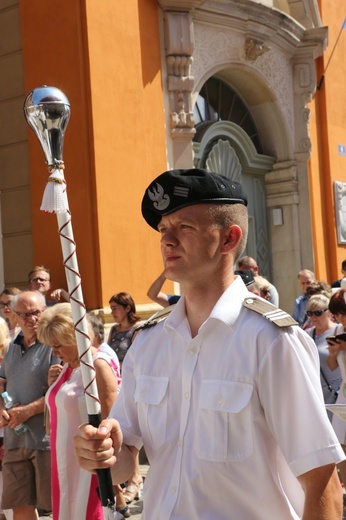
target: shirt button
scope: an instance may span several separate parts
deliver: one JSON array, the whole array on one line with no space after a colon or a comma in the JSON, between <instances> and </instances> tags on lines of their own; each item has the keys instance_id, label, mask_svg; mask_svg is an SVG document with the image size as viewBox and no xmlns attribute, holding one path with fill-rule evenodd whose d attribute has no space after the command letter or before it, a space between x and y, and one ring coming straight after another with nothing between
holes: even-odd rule
<instances>
[{"instance_id":1,"label":"shirt button","mask_svg":"<svg viewBox=\"0 0 346 520\"><path fill-rule=\"evenodd\" d=\"M177 445L178 443L178 447L181 447L182 445L182 441L183 440L179 439Z\"/></svg>"},{"instance_id":2,"label":"shirt button","mask_svg":"<svg viewBox=\"0 0 346 520\"><path fill-rule=\"evenodd\" d=\"M177 488L178 487L174 486L171 488L171 492L175 494L177 492Z\"/></svg>"},{"instance_id":3,"label":"shirt button","mask_svg":"<svg viewBox=\"0 0 346 520\"><path fill-rule=\"evenodd\" d=\"M190 394L187 390L184 394L184 397L187 401L189 399L190 395Z\"/></svg>"},{"instance_id":4,"label":"shirt button","mask_svg":"<svg viewBox=\"0 0 346 520\"><path fill-rule=\"evenodd\" d=\"M219 405L223 404L223 398L222 396L218 396L216 400L217 404Z\"/></svg>"},{"instance_id":5,"label":"shirt button","mask_svg":"<svg viewBox=\"0 0 346 520\"><path fill-rule=\"evenodd\" d=\"M195 355L197 351L196 348L190 348L189 352L190 354L191 355Z\"/></svg>"},{"instance_id":6,"label":"shirt button","mask_svg":"<svg viewBox=\"0 0 346 520\"><path fill-rule=\"evenodd\" d=\"M145 397L146 396L146 392L147 391L143 390L140 392L141 397Z\"/></svg>"}]
</instances>

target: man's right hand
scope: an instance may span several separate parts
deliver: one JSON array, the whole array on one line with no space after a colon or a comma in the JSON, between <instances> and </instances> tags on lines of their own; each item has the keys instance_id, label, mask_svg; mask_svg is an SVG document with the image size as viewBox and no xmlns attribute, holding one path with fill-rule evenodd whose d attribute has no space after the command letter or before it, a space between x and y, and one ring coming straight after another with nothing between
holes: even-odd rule
<instances>
[{"instance_id":1,"label":"man's right hand","mask_svg":"<svg viewBox=\"0 0 346 520\"><path fill-rule=\"evenodd\" d=\"M76 436L74 438L74 450L78 460L79 465L84 469L94 473L96 469L111 468L115 463L121 448L123 439L119 423L114 419L104 419L98 428L92 426L87 424L83 424L78 428Z\"/></svg>"}]
</instances>

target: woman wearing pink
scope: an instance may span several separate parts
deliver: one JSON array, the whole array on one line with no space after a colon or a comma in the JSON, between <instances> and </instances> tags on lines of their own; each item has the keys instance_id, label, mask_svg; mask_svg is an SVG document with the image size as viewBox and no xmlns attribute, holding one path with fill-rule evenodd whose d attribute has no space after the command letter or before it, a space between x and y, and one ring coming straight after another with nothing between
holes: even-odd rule
<instances>
[{"instance_id":1,"label":"woman wearing pink","mask_svg":"<svg viewBox=\"0 0 346 520\"><path fill-rule=\"evenodd\" d=\"M103 520L103 513L97 490L97 477L80 468L74 455L73 438L79 425L88 420L80 365L70 304L64 303L49 308L43 313L38 330L40 341L51 346L54 354L59 356L63 365L53 365L50 370L49 379L51 385L46 395L46 401L50 416L50 435L52 462L52 490L53 516L54 520ZM91 346L96 375L103 418L107 416L118 393L117 377L114 364L107 354Z\"/></svg>"}]
</instances>

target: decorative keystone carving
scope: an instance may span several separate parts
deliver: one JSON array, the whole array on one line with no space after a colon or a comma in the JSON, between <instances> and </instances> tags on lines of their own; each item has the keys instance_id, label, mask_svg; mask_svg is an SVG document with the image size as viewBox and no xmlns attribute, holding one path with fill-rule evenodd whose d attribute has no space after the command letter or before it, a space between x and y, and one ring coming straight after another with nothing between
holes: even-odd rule
<instances>
[{"instance_id":1,"label":"decorative keystone carving","mask_svg":"<svg viewBox=\"0 0 346 520\"><path fill-rule=\"evenodd\" d=\"M172 132L176 129L188 129L190 132L194 127L194 118L192 104L192 92L194 84L194 79L191 74L192 56L194 48L193 29L193 24L191 15L186 12L165 12L165 36L166 54L168 77L168 88L170 104L170 115Z\"/></svg>"},{"instance_id":2,"label":"decorative keystone carving","mask_svg":"<svg viewBox=\"0 0 346 520\"><path fill-rule=\"evenodd\" d=\"M264 45L264 42L262 41L251 38L247 38L245 41L244 49L245 53L245 59L249 61L254 61L260 56L271 50L271 47L269 46Z\"/></svg>"}]
</instances>

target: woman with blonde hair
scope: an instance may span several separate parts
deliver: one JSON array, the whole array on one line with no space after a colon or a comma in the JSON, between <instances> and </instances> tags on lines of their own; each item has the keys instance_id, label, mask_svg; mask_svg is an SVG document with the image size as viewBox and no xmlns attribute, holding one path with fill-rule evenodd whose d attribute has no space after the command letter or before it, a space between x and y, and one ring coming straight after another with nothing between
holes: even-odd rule
<instances>
[{"instance_id":1,"label":"woman with blonde hair","mask_svg":"<svg viewBox=\"0 0 346 520\"><path fill-rule=\"evenodd\" d=\"M64 365L52 365L49 376L50 386L46 395L46 403L48 407L50 418L50 434L52 465L52 494L53 514L54 520L79 520L84 519L103 520L102 507L97 492L97 478L80 468L74 455L73 438L78 427L82 423L88 421L80 363L77 346L71 307L69 303L61 303L47 309L43 313L38 326L37 337L43 343L52 347L53 354L59 357ZM111 359L107 354L91 346L101 407L102 417L107 417L118 393L116 372ZM93 332L89 325L89 334L93 339ZM79 500L82 495L84 500Z\"/></svg>"},{"instance_id":2,"label":"woman with blonde hair","mask_svg":"<svg viewBox=\"0 0 346 520\"><path fill-rule=\"evenodd\" d=\"M324 294L317 294L310 297L307 304L306 313L311 325L306 331L314 340L318 350L320 361L320 373L321 383L325 404L331 404L335 403L342 380L341 372L339 366L334 370L330 369L327 362L329 355L329 345L326 339L335 334L339 326L332 320L331 314L328 308L330 299ZM331 413L328 412L329 416L331 420Z\"/></svg>"}]
</instances>

